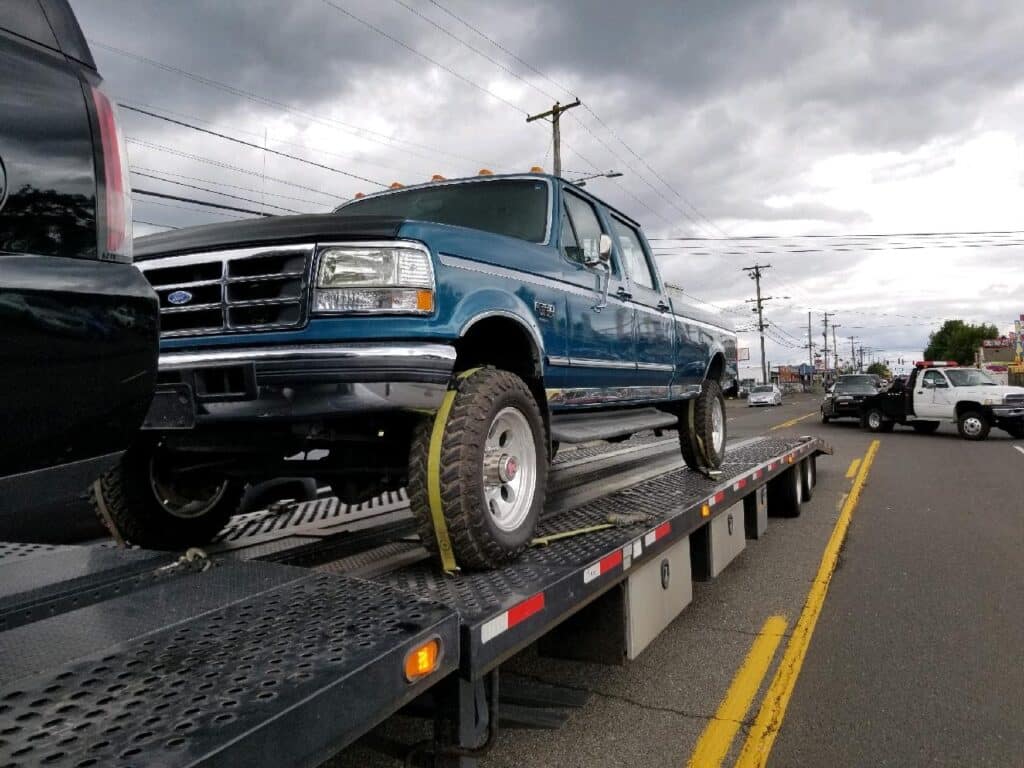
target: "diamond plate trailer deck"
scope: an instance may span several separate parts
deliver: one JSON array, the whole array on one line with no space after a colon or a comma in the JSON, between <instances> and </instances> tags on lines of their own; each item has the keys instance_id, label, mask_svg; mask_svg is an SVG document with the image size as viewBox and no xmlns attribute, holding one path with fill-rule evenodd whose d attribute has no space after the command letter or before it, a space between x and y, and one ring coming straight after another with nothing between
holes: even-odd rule
<instances>
[{"instance_id":1,"label":"diamond plate trailer deck","mask_svg":"<svg viewBox=\"0 0 1024 768\"><path fill-rule=\"evenodd\" d=\"M533 548L516 564L496 571L443 575L414 540L405 494L393 494L353 508L322 498L279 514L257 513L237 518L212 549L214 567L177 563L171 556L97 547L0 549L0 589L0 766L57 765L311 765L361 735L445 675L433 689L436 712L435 743L428 748L442 765L470 765L493 741L497 722L498 666L670 548L761 487L831 451L820 439L762 439L731 447L721 476L710 479L679 466L636 461L665 454L666 441L649 440L558 458L567 469L583 466L573 458L594 460L607 471L587 481L591 500L542 520L539 537L604 524L612 514L631 522ZM405 653L425 637L439 635L448 651L437 674L413 686L395 677ZM615 473L611 453L622 457L623 472Z\"/></svg>"}]
</instances>

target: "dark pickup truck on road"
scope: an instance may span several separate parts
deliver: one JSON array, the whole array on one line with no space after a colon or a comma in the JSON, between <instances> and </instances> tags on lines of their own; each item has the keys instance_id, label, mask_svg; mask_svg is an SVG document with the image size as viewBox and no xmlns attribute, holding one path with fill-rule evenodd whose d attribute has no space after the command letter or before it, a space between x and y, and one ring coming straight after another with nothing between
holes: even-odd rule
<instances>
[{"instance_id":1,"label":"dark pickup truck on road","mask_svg":"<svg viewBox=\"0 0 1024 768\"><path fill-rule=\"evenodd\" d=\"M136 241L137 262L159 295L162 321L159 389L143 437L104 484L104 502L129 539L152 548L200 544L216 534L236 508L245 483L280 475L313 475L349 503L406 487L427 547L444 548L444 527L461 566L487 567L514 558L529 543L544 501L549 460L559 443L622 439L641 430L678 429L684 460L702 470L722 465L727 431L722 390L735 380L735 334L713 316L701 316L665 285L637 222L560 178L537 173L437 181L362 197L328 214L269 218L162 233Z\"/></svg>"}]
</instances>

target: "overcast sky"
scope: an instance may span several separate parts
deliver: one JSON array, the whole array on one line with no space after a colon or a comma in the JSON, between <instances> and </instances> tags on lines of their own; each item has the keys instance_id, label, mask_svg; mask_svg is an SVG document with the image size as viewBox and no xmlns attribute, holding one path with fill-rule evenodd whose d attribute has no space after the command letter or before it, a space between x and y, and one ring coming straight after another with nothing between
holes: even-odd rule
<instances>
[{"instance_id":1,"label":"overcast sky","mask_svg":"<svg viewBox=\"0 0 1024 768\"><path fill-rule=\"evenodd\" d=\"M133 169L250 199L237 200L135 174L132 186L272 212L327 210L357 192L444 176L551 167L550 125L524 117L577 96L586 104L563 118L564 176L614 169L624 177L591 181L588 189L639 219L657 247L663 274L689 294L718 306L741 328L750 327L753 284L739 269L756 261L773 265L762 281L772 328L767 357L773 364L806 361L807 311L812 311L815 343L821 344L821 311L835 311L840 347L848 357L851 335L886 358L919 357L929 332L946 316L994 323L1005 332L1024 307L1024 236L831 240L805 236L1024 230L1024 17L1017 2L983 1L658 2L406 0L220 0L216 2L71 0L110 90L119 100L333 167L320 169L127 111L121 113ZM230 215L136 198L136 220L178 226L223 220ZM782 237L774 240L668 241L668 237L745 238L758 235ZM114 51L108 45L189 72L189 77ZM758 362L756 333L740 335ZM157 230L137 223L136 234Z\"/></svg>"}]
</instances>

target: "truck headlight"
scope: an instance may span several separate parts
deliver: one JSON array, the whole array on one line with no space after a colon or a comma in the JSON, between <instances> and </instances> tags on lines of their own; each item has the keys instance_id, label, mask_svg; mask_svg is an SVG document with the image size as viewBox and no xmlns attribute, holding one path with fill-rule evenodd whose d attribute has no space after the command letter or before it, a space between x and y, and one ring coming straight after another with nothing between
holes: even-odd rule
<instances>
[{"instance_id":1,"label":"truck headlight","mask_svg":"<svg viewBox=\"0 0 1024 768\"><path fill-rule=\"evenodd\" d=\"M431 259L426 248L413 243L328 246L320 250L317 269L313 311L320 313L403 313L428 314L434 310L434 277Z\"/></svg>"}]
</instances>

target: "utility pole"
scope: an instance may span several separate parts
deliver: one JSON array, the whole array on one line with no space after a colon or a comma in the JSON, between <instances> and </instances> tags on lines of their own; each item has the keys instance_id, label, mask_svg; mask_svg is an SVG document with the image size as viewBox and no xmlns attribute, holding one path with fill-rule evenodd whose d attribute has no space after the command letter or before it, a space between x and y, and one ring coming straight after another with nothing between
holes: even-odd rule
<instances>
[{"instance_id":1,"label":"utility pole","mask_svg":"<svg viewBox=\"0 0 1024 768\"><path fill-rule=\"evenodd\" d=\"M835 313L824 312L823 315L824 330L823 334L824 346L824 359L825 375L827 376L829 369L829 354L828 339L829 317L834 315Z\"/></svg>"},{"instance_id":2,"label":"utility pole","mask_svg":"<svg viewBox=\"0 0 1024 768\"><path fill-rule=\"evenodd\" d=\"M843 326L834 324L832 326L833 344L833 348L835 363L834 367L838 375L839 363L839 351L837 342L836 337L836 329Z\"/></svg>"},{"instance_id":3,"label":"utility pole","mask_svg":"<svg viewBox=\"0 0 1024 768\"><path fill-rule=\"evenodd\" d=\"M560 117L562 113L570 109L582 105L578 98L573 102L563 106L557 101L550 110L536 115L529 116L525 119L528 123L538 119L550 118L552 124L553 140L553 152L554 176L561 176L560 130Z\"/></svg>"},{"instance_id":4,"label":"utility pole","mask_svg":"<svg viewBox=\"0 0 1024 768\"><path fill-rule=\"evenodd\" d=\"M861 373L859 366L857 366L857 358L856 354L855 345L856 337L848 337L850 341L851 345L851 365L856 368L856 372Z\"/></svg>"},{"instance_id":5,"label":"utility pole","mask_svg":"<svg viewBox=\"0 0 1024 768\"><path fill-rule=\"evenodd\" d=\"M768 373L766 368L764 330L766 326L763 320L763 302L768 300L773 297L762 298L760 286L761 271L772 267L770 264L763 265L755 264L755 265L742 268L756 284L756 305L756 311L758 315L758 328L760 335L761 367L762 367L762 384L768 384ZM753 300L747 300L748 303Z\"/></svg>"},{"instance_id":6,"label":"utility pole","mask_svg":"<svg viewBox=\"0 0 1024 768\"><path fill-rule=\"evenodd\" d=\"M812 338L812 328L811 311L808 311L808 343L807 345L809 357L809 362L812 372L812 380L813 378L814 363L813 356L813 348L814 346Z\"/></svg>"}]
</instances>

